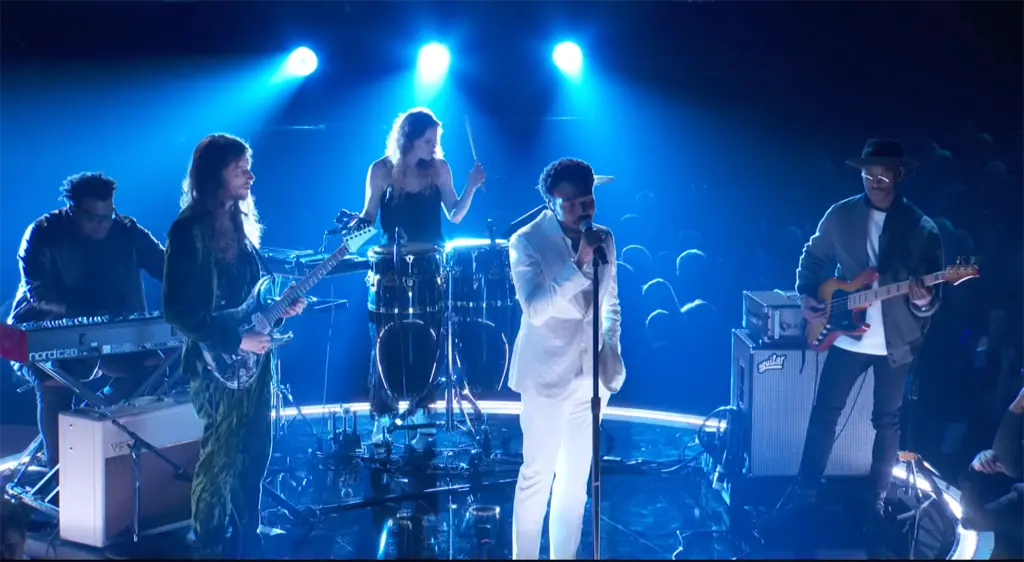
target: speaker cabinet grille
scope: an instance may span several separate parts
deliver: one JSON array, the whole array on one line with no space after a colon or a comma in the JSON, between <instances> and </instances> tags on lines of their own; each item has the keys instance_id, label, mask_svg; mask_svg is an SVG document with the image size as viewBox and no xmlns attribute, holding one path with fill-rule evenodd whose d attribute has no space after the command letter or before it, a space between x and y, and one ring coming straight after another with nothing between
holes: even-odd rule
<instances>
[{"instance_id":1,"label":"speaker cabinet grille","mask_svg":"<svg viewBox=\"0 0 1024 562\"><path fill-rule=\"evenodd\" d=\"M821 371L827 353L801 349L760 347L754 344L746 330L733 330L732 405L742 410L749 421L747 451L749 455L748 474L752 477L791 477L797 475L803 450L807 427ZM839 420L835 444L825 472L825 476L863 476L869 474L874 433L871 418L873 399L873 370L869 369L855 385Z\"/></svg>"}]
</instances>

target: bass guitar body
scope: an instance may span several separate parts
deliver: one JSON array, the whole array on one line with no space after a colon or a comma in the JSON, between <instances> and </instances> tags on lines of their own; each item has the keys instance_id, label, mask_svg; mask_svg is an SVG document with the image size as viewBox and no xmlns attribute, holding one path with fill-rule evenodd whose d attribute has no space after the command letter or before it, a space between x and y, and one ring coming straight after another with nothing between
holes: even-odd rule
<instances>
[{"instance_id":1,"label":"bass guitar body","mask_svg":"<svg viewBox=\"0 0 1024 562\"><path fill-rule=\"evenodd\" d=\"M255 332L271 335L272 347L286 342L291 339L291 333L279 336L275 332L283 322L279 322L277 326L269 325L262 314L274 301L270 290L271 277L267 276L259 281L245 302L239 307L214 314L237 328L242 332ZM225 353L214 350L200 344L207 366L215 377L230 389L237 390L250 386L255 380L263 366L263 361L267 358L267 354L260 355L244 350L238 350L233 353Z\"/></svg>"},{"instance_id":2,"label":"bass guitar body","mask_svg":"<svg viewBox=\"0 0 1024 562\"><path fill-rule=\"evenodd\" d=\"M823 351L829 348L836 339L843 335L863 335L870 326L865 324L866 307L849 308L846 299L850 294L872 287L879 276L874 269L867 269L849 282L833 277L821 284L816 297L824 309L824 319L806 322L805 335L809 347L817 351Z\"/></svg>"}]
</instances>

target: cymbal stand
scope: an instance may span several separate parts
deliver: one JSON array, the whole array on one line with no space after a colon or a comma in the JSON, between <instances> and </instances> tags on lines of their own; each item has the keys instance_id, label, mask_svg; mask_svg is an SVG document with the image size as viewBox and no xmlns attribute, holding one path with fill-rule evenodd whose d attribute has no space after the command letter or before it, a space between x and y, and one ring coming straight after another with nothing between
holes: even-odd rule
<instances>
[{"instance_id":1,"label":"cymbal stand","mask_svg":"<svg viewBox=\"0 0 1024 562\"><path fill-rule=\"evenodd\" d=\"M427 389L415 399L410 401L408 406L392 423L386 430L388 435L400 429L412 430L427 427L441 428L448 433L463 431L469 434L480 448L490 453L490 436L486 421L486 416L470 392L466 383L457 373L455 367L456 355L454 327L460 318L454 313L453 296L453 283L448 282L444 303L444 314L438 339L439 345L434 367L436 376L439 366L442 376L432 378L432 387ZM445 398L445 422L426 425L404 425L405 420L412 415L424 395L438 387L443 387ZM465 402L469 402L473 415L481 421L479 427L475 427L471 418L467 413ZM456 419L456 406L464 422L460 424Z\"/></svg>"},{"instance_id":2,"label":"cymbal stand","mask_svg":"<svg viewBox=\"0 0 1024 562\"><path fill-rule=\"evenodd\" d=\"M286 435L290 424L300 418L308 427L316 439L316 452L323 453L323 440L321 434L315 427L296 402L290 392L290 385L281 384L281 364L278 347L272 347L270 352L272 365L272 407L274 423L273 435L275 440ZM273 285L276 298L282 294L281 285L283 279L279 276L275 276ZM296 412L295 418L285 421L282 410L286 407L292 407Z\"/></svg>"},{"instance_id":3,"label":"cymbal stand","mask_svg":"<svg viewBox=\"0 0 1024 562\"><path fill-rule=\"evenodd\" d=\"M449 294L447 298L447 306L442 333L445 351L446 372L443 380L445 387L446 418L444 428L448 432L453 432L459 429L467 432L475 439L480 437L471 419L467 414L464 401L468 401L473 411L474 416L481 420L480 429L486 428L486 416L470 392L466 381L456 373L456 367L457 353L455 343L454 327L461 318L455 315L451 292L451 284L449 284ZM456 404L465 423L465 427L455 421L455 408Z\"/></svg>"}]
</instances>

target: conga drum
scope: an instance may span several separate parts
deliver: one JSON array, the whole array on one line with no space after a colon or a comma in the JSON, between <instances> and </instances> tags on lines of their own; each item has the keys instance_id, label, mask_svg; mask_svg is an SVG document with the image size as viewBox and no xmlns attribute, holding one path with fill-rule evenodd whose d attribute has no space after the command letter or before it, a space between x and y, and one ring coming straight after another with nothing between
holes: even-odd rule
<instances>
[{"instance_id":1,"label":"conga drum","mask_svg":"<svg viewBox=\"0 0 1024 562\"><path fill-rule=\"evenodd\" d=\"M508 244L507 240L495 240L463 238L451 241L446 245L444 257L445 272L448 295L455 319L453 330L456 365L463 381L476 399L500 399L512 395L506 386L512 346L518 331L521 314L512 280Z\"/></svg>"},{"instance_id":2,"label":"conga drum","mask_svg":"<svg viewBox=\"0 0 1024 562\"><path fill-rule=\"evenodd\" d=\"M433 245L409 243L396 246L382 245L370 249L368 256L371 267L366 279L369 288L368 305L371 329L376 337L371 372L396 400L410 400L416 398L431 386L437 374L438 352L441 348L440 331L444 313L443 282L443 250Z\"/></svg>"}]
</instances>

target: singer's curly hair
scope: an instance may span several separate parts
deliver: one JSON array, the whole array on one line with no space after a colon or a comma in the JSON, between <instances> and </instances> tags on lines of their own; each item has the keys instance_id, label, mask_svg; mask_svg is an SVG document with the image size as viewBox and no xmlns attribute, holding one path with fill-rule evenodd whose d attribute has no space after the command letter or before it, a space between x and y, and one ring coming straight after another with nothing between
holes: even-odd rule
<instances>
[{"instance_id":1,"label":"singer's curly hair","mask_svg":"<svg viewBox=\"0 0 1024 562\"><path fill-rule=\"evenodd\" d=\"M572 158L563 158L549 164L544 170L539 178L538 189L545 199L551 199L555 188L563 183L569 183L575 186L581 195L592 193L595 181L595 177L591 166L583 160Z\"/></svg>"}]
</instances>

